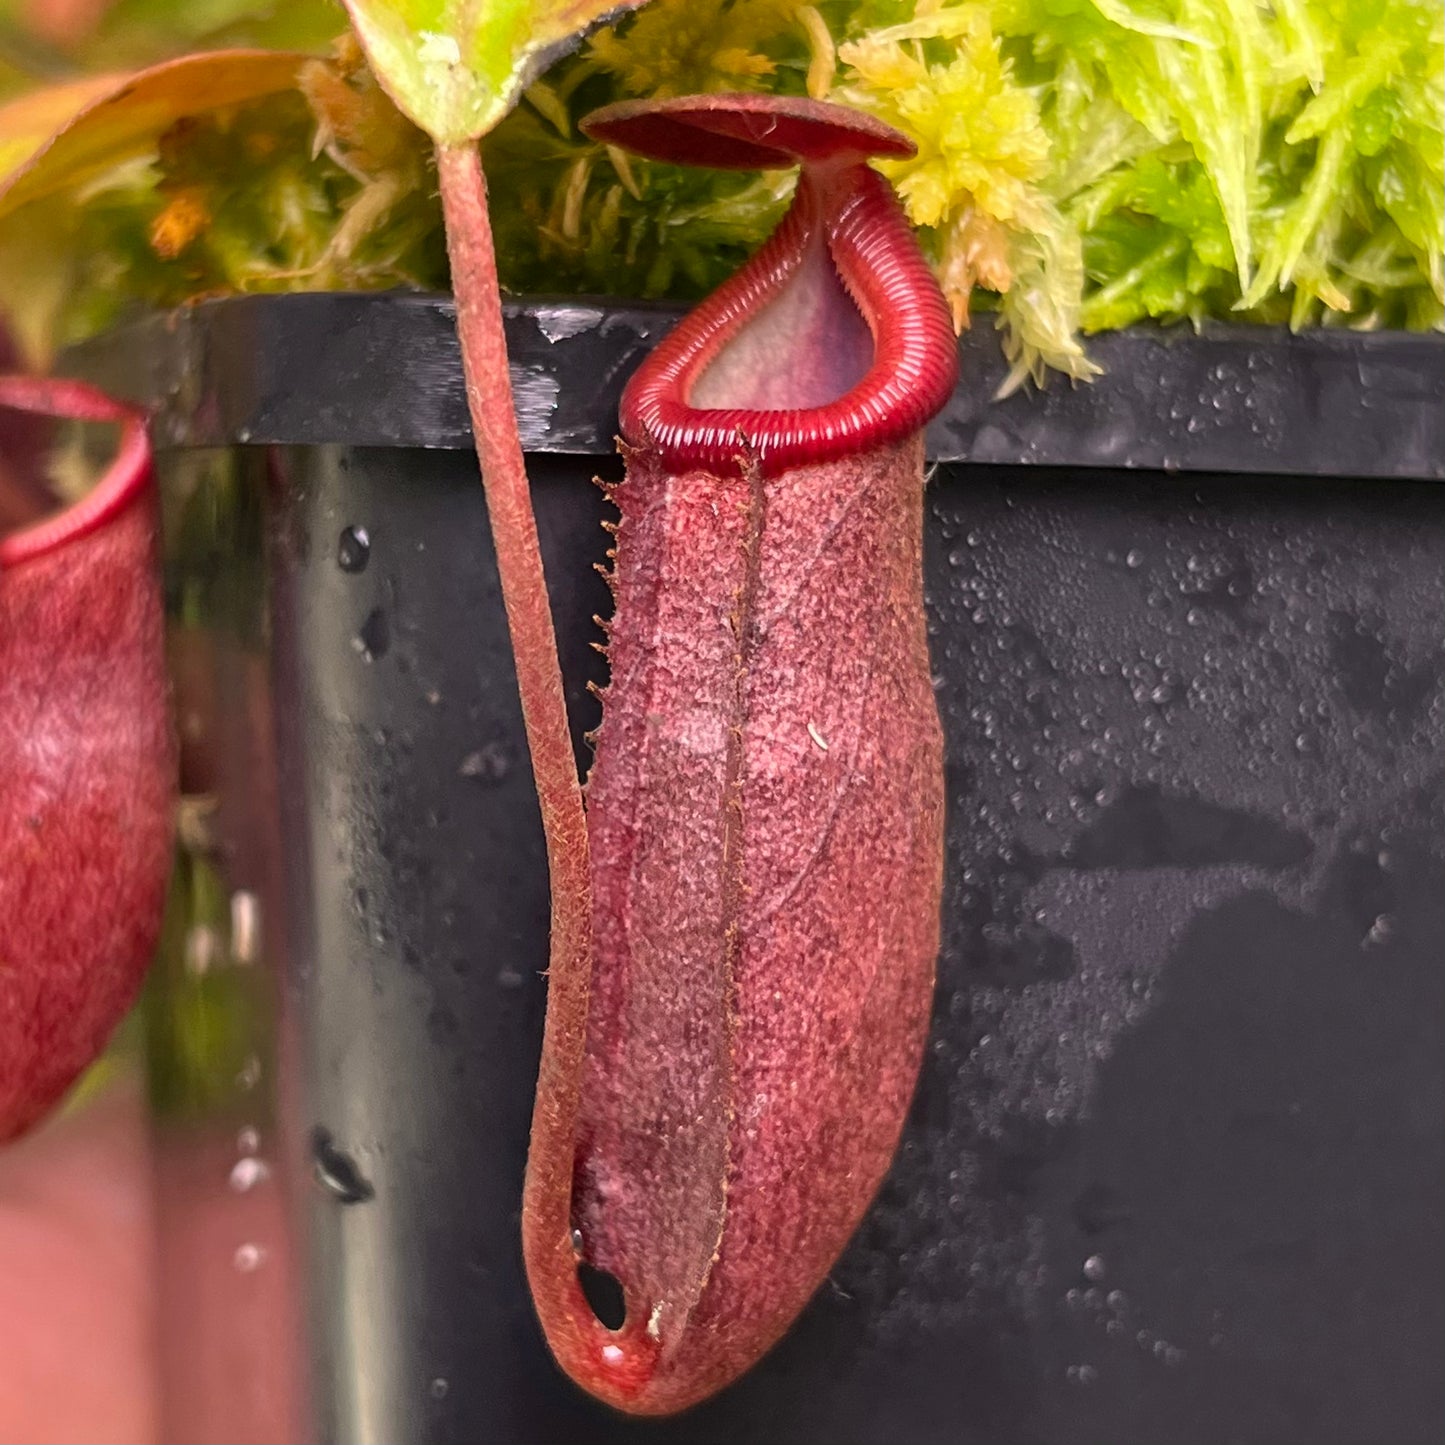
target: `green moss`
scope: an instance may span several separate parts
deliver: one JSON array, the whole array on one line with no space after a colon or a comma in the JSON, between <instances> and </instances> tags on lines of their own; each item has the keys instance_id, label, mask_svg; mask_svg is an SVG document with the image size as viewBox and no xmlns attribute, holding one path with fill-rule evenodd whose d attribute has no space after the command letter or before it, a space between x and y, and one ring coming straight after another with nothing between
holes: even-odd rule
<instances>
[{"instance_id":1,"label":"green moss","mask_svg":"<svg viewBox=\"0 0 1445 1445\"><path fill-rule=\"evenodd\" d=\"M514 292L693 298L720 282L764 238L785 205L790 178L699 172L628 160L580 136L577 119L607 100L701 88L822 93L880 114L919 142L919 159L889 167L961 322L973 306L1001 310L1014 381L1050 370L1091 374L1079 335L1145 320L1197 322L1207 317L1307 324L1440 328L1445 311L1441 253L1445 198L1445 48L1440 0L1134 0L977 0L939 5L906 0L655 0L557 65L485 142L503 283ZM49 238L2 269L0 300L58 308L58 336L67 340L110 324L127 305L169 305L194 296L239 291L447 285L439 215L426 145L377 90L352 51L312 67L304 92L177 126L151 162L89 187L63 245ZM35 268L58 264L71 268L66 285L37 286Z\"/></svg>"}]
</instances>

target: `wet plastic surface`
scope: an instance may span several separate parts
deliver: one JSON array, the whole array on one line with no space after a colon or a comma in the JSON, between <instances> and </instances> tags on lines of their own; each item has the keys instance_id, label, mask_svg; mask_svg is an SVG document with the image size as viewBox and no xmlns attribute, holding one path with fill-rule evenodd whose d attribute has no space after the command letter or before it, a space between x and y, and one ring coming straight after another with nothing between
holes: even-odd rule
<instances>
[{"instance_id":1,"label":"wet plastic surface","mask_svg":"<svg viewBox=\"0 0 1445 1445\"><path fill-rule=\"evenodd\" d=\"M1076 387L1055 376L1046 389L993 401L1006 370L997 335L984 318L960 339L961 386L928 433L930 455L939 461L1316 476L1445 478L1445 338L1430 334L1281 331L1212 325L1203 331L1141 327L1090 339L1090 355L1106 369L1104 381ZM73 363L117 392L155 406L157 439L173 445L328 444L471 448L450 297L392 293L244 297L213 301L143 321L77 350ZM507 331L523 445L528 451L599 455L612 452L618 398L639 361L682 313L676 306L609 304L577 299L509 304Z\"/></svg>"},{"instance_id":2,"label":"wet plastic surface","mask_svg":"<svg viewBox=\"0 0 1445 1445\"><path fill-rule=\"evenodd\" d=\"M1117 477L1083 490L1069 475L974 469L938 477L929 508L929 583L949 760L950 848L942 974L929 1061L900 1159L873 1215L794 1334L735 1390L673 1424L633 1427L586 1403L546 1360L521 1279L516 1220L547 960L542 851L479 498L464 455L279 452L284 488L272 561L281 662L282 788L311 885L290 894L311 1104L294 1129L324 1128L373 1191L363 1203L317 1192L311 1286L328 1439L842 1442L1427 1441L1441 1436L1442 1127L1445 1123L1445 887L1439 745L1445 660L1445 494L1428 485L1379 487ZM536 492L577 728L591 725L592 613L606 602L588 563L602 552L601 504L584 467L554 459L536 465ZM348 565L347 527L369 538L365 569Z\"/></svg>"},{"instance_id":3,"label":"wet plastic surface","mask_svg":"<svg viewBox=\"0 0 1445 1445\"><path fill-rule=\"evenodd\" d=\"M1445 1234L1445 567L1445 492L1439 485L971 466L941 469L927 511L928 598L948 753L949 849L941 975L928 1062L898 1161L871 1216L795 1330L751 1375L716 1400L674 1421L634 1425L586 1401L550 1365L522 1282L517 1210L544 996L547 881L481 495L469 454L457 451L278 444L266 449L268 633L286 856L287 1061L278 1086L282 1152L311 1158L292 1205L311 1324L311 1396L324 1440L894 1445L1415 1444L1445 1436ZM595 720L590 695L605 504L589 478L611 460L534 457L535 494L577 736Z\"/></svg>"}]
</instances>

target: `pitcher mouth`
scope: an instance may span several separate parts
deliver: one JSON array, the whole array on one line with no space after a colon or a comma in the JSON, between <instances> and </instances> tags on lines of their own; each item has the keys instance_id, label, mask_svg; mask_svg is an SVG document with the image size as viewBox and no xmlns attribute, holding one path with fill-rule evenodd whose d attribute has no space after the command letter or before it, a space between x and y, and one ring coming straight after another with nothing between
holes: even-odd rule
<instances>
[{"instance_id":1,"label":"pitcher mouth","mask_svg":"<svg viewBox=\"0 0 1445 1445\"><path fill-rule=\"evenodd\" d=\"M731 474L747 461L766 474L852 456L915 434L943 406L957 379L956 342L948 309L889 184L866 164L866 156L909 154L911 143L878 122L820 103L775 98L718 96L611 107L583 122L588 134L661 159L753 168L803 162L792 206L776 232L746 266L689 314L644 362L624 392L620 412L623 439L634 447L652 448L669 469ZM791 292L809 298L798 314L766 321Z\"/></svg>"},{"instance_id":2,"label":"pitcher mouth","mask_svg":"<svg viewBox=\"0 0 1445 1445\"><path fill-rule=\"evenodd\" d=\"M142 415L85 383L64 379L0 376L0 407L68 420L116 424L121 429L115 455L98 482L82 499L61 510L0 537L0 570L10 569L53 552L71 542L98 530L122 511L144 489L150 478L150 449Z\"/></svg>"}]
</instances>

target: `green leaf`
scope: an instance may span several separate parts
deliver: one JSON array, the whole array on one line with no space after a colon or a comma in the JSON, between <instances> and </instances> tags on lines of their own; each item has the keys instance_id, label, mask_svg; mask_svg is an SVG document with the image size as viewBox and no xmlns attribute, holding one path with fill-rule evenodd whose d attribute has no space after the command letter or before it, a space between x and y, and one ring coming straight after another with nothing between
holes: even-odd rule
<instances>
[{"instance_id":1,"label":"green leaf","mask_svg":"<svg viewBox=\"0 0 1445 1445\"><path fill-rule=\"evenodd\" d=\"M344 0L373 69L400 109L439 143L459 145L489 133L514 106L526 86L587 29L606 18L637 7L642 0L450 0Z\"/></svg>"}]
</instances>

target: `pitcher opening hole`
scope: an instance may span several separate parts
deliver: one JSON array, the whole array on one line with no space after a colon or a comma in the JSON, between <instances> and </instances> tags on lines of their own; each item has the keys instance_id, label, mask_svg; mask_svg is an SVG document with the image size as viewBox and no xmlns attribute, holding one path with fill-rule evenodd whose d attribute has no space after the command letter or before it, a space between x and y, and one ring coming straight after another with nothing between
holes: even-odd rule
<instances>
[{"instance_id":1,"label":"pitcher opening hole","mask_svg":"<svg viewBox=\"0 0 1445 1445\"><path fill-rule=\"evenodd\" d=\"M610 1331L620 1330L626 1321L626 1304L622 1285L615 1275L580 1261L577 1266L578 1281L584 1296L598 1321Z\"/></svg>"}]
</instances>

